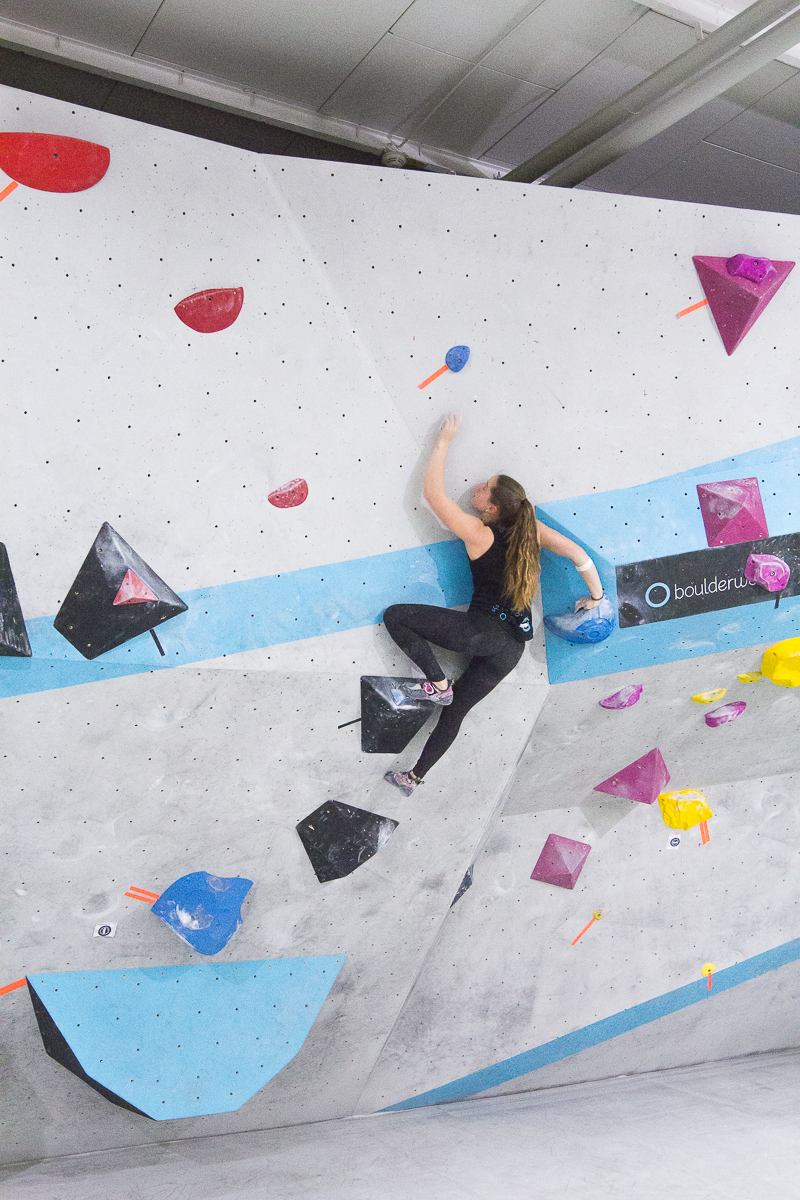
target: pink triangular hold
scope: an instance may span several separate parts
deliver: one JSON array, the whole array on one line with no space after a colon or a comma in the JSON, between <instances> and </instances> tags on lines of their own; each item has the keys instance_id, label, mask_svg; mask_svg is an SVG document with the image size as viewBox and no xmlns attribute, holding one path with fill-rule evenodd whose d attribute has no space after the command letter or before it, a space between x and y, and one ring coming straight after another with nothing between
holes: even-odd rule
<instances>
[{"instance_id":1,"label":"pink triangular hold","mask_svg":"<svg viewBox=\"0 0 800 1200\"><path fill-rule=\"evenodd\" d=\"M150 601L157 601L158 597L151 590L132 570L128 569L113 602L113 606L144 603Z\"/></svg>"},{"instance_id":2,"label":"pink triangular hold","mask_svg":"<svg viewBox=\"0 0 800 1200\"><path fill-rule=\"evenodd\" d=\"M711 482L696 485L700 507L709 547L730 545L766 538L769 534L757 477L749 477L744 479Z\"/></svg>"},{"instance_id":3,"label":"pink triangular hold","mask_svg":"<svg viewBox=\"0 0 800 1200\"><path fill-rule=\"evenodd\" d=\"M644 756L630 764L611 777L596 785L594 790L620 796L651 805L671 778L659 749L655 748Z\"/></svg>"},{"instance_id":4,"label":"pink triangular hold","mask_svg":"<svg viewBox=\"0 0 800 1200\"><path fill-rule=\"evenodd\" d=\"M758 283L741 276L732 276L727 269L729 258L710 256L693 256L693 260L712 313L728 355L732 354L752 327L788 276L795 265L793 261L771 260L776 271Z\"/></svg>"}]
</instances>

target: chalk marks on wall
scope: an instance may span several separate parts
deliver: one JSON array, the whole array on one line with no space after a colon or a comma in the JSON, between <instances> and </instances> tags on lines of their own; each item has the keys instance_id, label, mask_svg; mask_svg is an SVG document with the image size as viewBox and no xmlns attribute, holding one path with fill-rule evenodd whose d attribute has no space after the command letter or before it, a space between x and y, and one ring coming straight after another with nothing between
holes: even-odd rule
<instances>
[{"instance_id":1,"label":"chalk marks on wall","mask_svg":"<svg viewBox=\"0 0 800 1200\"><path fill-rule=\"evenodd\" d=\"M253 881L239 877L220 877L201 871L183 876L170 885L153 904L151 911L191 947L203 955L213 955L221 952L241 925L241 904L253 885Z\"/></svg>"},{"instance_id":2,"label":"chalk marks on wall","mask_svg":"<svg viewBox=\"0 0 800 1200\"><path fill-rule=\"evenodd\" d=\"M30 132L0 132L0 168L17 183L41 191L64 193L78 192L95 186L105 175L110 162L110 152L107 147L79 139L59 135Z\"/></svg>"},{"instance_id":3,"label":"chalk marks on wall","mask_svg":"<svg viewBox=\"0 0 800 1200\"><path fill-rule=\"evenodd\" d=\"M163 622L187 610L187 606L107 522L101 528L53 623L55 629L86 658L90 660L156 627Z\"/></svg>"},{"instance_id":4,"label":"chalk marks on wall","mask_svg":"<svg viewBox=\"0 0 800 1200\"><path fill-rule=\"evenodd\" d=\"M49 1055L114 1104L158 1121L236 1111L292 1060L304 1043L344 962L344 956L313 956L298 958L31 975L27 981L44 1046Z\"/></svg>"},{"instance_id":5,"label":"chalk marks on wall","mask_svg":"<svg viewBox=\"0 0 800 1200\"><path fill-rule=\"evenodd\" d=\"M322 883L346 877L371 858L387 843L399 823L392 819L337 801L330 801L323 804L297 824L296 828L318 880Z\"/></svg>"},{"instance_id":6,"label":"chalk marks on wall","mask_svg":"<svg viewBox=\"0 0 800 1200\"><path fill-rule=\"evenodd\" d=\"M752 258L739 254L729 258L710 256L693 256L693 260L716 324L728 355L732 354L766 308L793 269L795 262Z\"/></svg>"},{"instance_id":7,"label":"chalk marks on wall","mask_svg":"<svg viewBox=\"0 0 800 1200\"><path fill-rule=\"evenodd\" d=\"M237 319L242 309L244 298L244 291L242 287L208 289L195 293L183 299L175 306L174 311L182 322L196 332L205 333L219 332L231 326Z\"/></svg>"},{"instance_id":8,"label":"chalk marks on wall","mask_svg":"<svg viewBox=\"0 0 800 1200\"><path fill-rule=\"evenodd\" d=\"M14 579L5 545L0 542L0 656L19 657L31 657L32 653Z\"/></svg>"},{"instance_id":9,"label":"chalk marks on wall","mask_svg":"<svg viewBox=\"0 0 800 1200\"><path fill-rule=\"evenodd\" d=\"M308 498L308 486L305 480L301 478L297 478L268 494L268 502L275 507L285 509L299 506Z\"/></svg>"}]
</instances>

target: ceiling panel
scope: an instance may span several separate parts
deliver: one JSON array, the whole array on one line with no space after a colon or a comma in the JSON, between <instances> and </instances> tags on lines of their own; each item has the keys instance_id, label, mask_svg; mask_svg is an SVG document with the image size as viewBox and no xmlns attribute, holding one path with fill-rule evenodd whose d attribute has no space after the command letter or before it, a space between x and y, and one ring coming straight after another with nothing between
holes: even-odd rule
<instances>
[{"instance_id":1,"label":"ceiling panel","mask_svg":"<svg viewBox=\"0 0 800 1200\"><path fill-rule=\"evenodd\" d=\"M485 156L491 161L515 166L520 164L645 77L647 72L601 56L577 75L486 152Z\"/></svg>"},{"instance_id":2,"label":"ceiling panel","mask_svg":"<svg viewBox=\"0 0 800 1200\"><path fill-rule=\"evenodd\" d=\"M544 87L558 88L583 68L647 10L631 0L546 0L485 59L484 66Z\"/></svg>"},{"instance_id":3,"label":"ceiling panel","mask_svg":"<svg viewBox=\"0 0 800 1200\"><path fill-rule=\"evenodd\" d=\"M546 0L491 0L490 4L482 0L470 3L463 0L415 0L392 28L393 33L426 46L470 60L477 59L514 24Z\"/></svg>"},{"instance_id":4,"label":"ceiling panel","mask_svg":"<svg viewBox=\"0 0 800 1200\"><path fill-rule=\"evenodd\" d=\"M705 139L708 143L794 171L800 171L800 128L749 109L709 136Z\"/></svg>"},{"instance_id":5,"label":"ceiling panel","mask_svg":"<svg viewBox=\"0 0 800 1200\"><path fill-rule=\"evenodd\" d=\"M685 154L703 138L717 130L742 112L741 106L720 98L705 105L596 173L578 187L593 190L627 194L652 175L668 166L673 160Z\"/></svg>"},{"instance_id":6,"label":"ceiling panel","mask_svg":"<svg viewBox=\"0 0 800 1200\"><path fill-rule=\"evenodd\" d=\"M765 66L723 93L723 98L728 99L743 108L748 108L797 74L797 70L789 65L774 61Z\"/></svg>"},{"instance_id":7,"label":"ceiling panel","mask_svg":"<svg viewBox=\"0 0 800 1200\"><path fill-rule=\"evenodd\" d=\"M653 12L648 12L628 28L605 50L604 55L629 65L639 67L650 74L696 44L696 37L693 29L683 24Z\"/></svg>"},{"instance_id":8,"label":"ceiling panel","mask_svg":"<svg viewBox=\"0 0 800 1200\"><path fill-rule=\"evenodd\" d=\"M123 53L131 54L159 7L160 0L126 0L114 3L106 0L0 0L0 17L19 22L60 35Z\"/></svg>"},{"instance_id":9,"label":"ceiling panel","mask_svg":"<svg viewBox=\"0 0 800 1200\"><path fill-rule=\"evenodd\" d=\"M434 104L471 68L468 62L403 39L388 33L371 51L324 105L321 111L327 115L340 117L374 128L389 132L423 106Z\"/></svg>"},{"instance_id":10,"label":"ceiling panel","mask_svg":"<svg viewBox=\"0 0 800 1200\"><path fill-rule=\"evenodd\" d=\"M706 204L714 204L782 213L800 214L800 174L777 167L701 142L689 152L633 189L630 194Z\"/></svg>"},{"instance_id":11,"label":"ceiling panel","mask_svg":"<svg viewBox=\"0 0 800 1200\"><path fill-rule=\"evenodd\" d=\"M795 125L800 125L800 73L796 72L792 78L755 102L754 107L758 112Z\"/></svg>"},{"instance_id":12,"label":"ceiling panel","mask_svg":"<svg viewBox=\"0 0 800 1200\"><path fill-rule=\"evenodd\" d=\"M428 145L446 147L454 152L477 158L553 93L515 78L477 67L422 127L419 133L419 140Z\"/></svg>"},{"instance_id":13,"label":"ceiling panel","mask_svg":"<svg viewBox=\"0 0 800 1200\"><path fill-rule=\"evenodd\" d=\"M327 0L301 4L294 0L227 0L223 6L216 0L166 0L140 47L139 53L315 108L323 103L372 48L408 5L408 0Z\"/></svg>"}]
</instances>

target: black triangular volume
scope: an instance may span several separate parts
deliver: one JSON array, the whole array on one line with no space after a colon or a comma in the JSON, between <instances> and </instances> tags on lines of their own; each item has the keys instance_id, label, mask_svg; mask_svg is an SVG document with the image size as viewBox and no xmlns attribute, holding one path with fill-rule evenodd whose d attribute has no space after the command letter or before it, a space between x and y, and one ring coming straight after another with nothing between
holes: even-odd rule
<instances>
[{"instance_id":1,"label":"black triangular volume","mask_svg":"<svg viewBox=\"0 0 800 1200\"><path fill-rule=\"evenodd\" d=\"M361 748L363 752L394 754L402 752L415 735L433 713L435 706L429 702L410 699L403 694L400 686L404 683L420 683L419 679L361 676Z\"/></svg>"},{"instance_id":2,"label":"black triangular volume","mask_svg":"<svg viewBox=\"0 0 800 1200\"><path fill-rule=\"evenodd\" d=\"M27 985L45 1050L49 1056L99 1093L113 1104L153 1120L147 1113L140 1110L87 1075L64 1036L28 979Z\"/></svg>"},{"instance_id":3,"label":"black triangular volume","mask_svg":"<svg viewBox=\"0 0 800 1200\"><path fill-rule=\"evenodd\" d=\"M104 523L54 621L54 627L86 658L91 660L158 626L165 621L187 610L187 606L109 524ZM132 571L157 599L137 603L113 605L128 571Z\"/></svg>"},{"instance_id":4,"label":"black triangular volume","mask_svg":"<svg viewBox=\"0 0 800 1200\"><path fill-rule=\"evenodd\" d=\"M395 820L336 801L328 801L303 819L296 828L319 882L325 882L345 877L373 856L388 840L399 824Z\"/></svg>"},{"instance_id":5,"label":"black triangular volume","mask_svg":"<svg viewBox=\"0 0 800 1200\"><path fill-rule=\"evenodd\" d=\"M0 656L31 657L32 653L5 544L0 543Z\"/></svg>"},{"instance_id":6,"label":"black triangular volume","mask_svg":"<svg viewBox=\"0 0 800 1200\"><path fill-rule=\"evenodd\" d=\"M456 903L473 884L473 878L474 864L467 869L460 885L450 907L452 908Z\"/></svg>"}]
</instances>

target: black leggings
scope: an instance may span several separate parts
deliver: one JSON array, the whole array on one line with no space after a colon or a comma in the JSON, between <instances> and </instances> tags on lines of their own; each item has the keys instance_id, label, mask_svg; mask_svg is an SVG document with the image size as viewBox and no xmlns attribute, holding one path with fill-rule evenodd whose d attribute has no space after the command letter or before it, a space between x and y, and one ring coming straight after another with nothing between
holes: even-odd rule
<instances>
[{"instance_id":1,"label":"black leggings","mask_svg":"<svg viewBox=\"0 0 800 1200\"><path fill-rule=\"evenodd\" d=\"M424 747L413 772L421 779L452 744L468 711L493 690L502 679L515 668L525 647L488 615L478 612L461 612L427 605L399 604L390 606L384 613L385 625L393 640L420 669L430 682L441 681L445 676L427 641L449 650L470 655L470 662L462 675L453 685L454 698L451 706L442 706L439 721Z\"/></svg>"}]
</instances>

